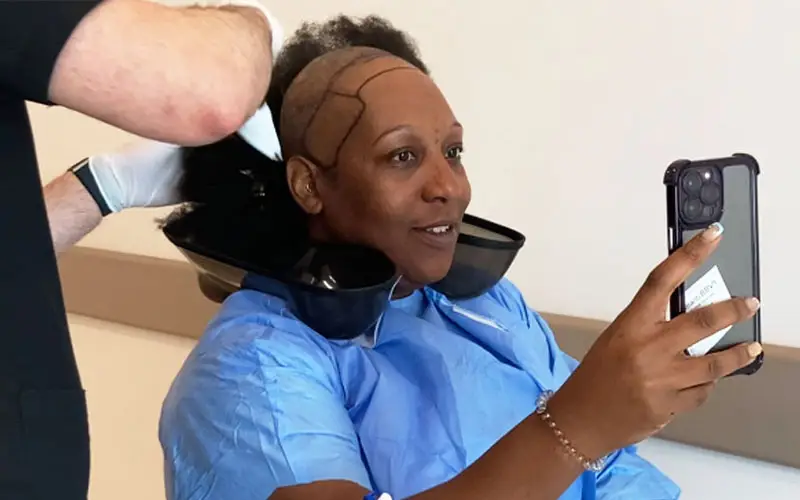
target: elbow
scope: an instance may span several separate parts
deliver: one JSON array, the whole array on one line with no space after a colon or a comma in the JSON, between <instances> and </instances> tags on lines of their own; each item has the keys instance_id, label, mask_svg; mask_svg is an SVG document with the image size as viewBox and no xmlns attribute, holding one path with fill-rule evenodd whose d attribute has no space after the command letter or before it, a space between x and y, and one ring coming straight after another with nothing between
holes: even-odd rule
<instances>
[{"instance_id":1,"label":"elbow","mask_svg":"<svg viewBox=\"0 0 800 500\"><path fill-rule=\"evenodd\" d=\"M187 136L181 139L182 144L188 146L200 146L218 141L238 131L264 102L265 91L262 87L245 89L232 87L213 96L198 97L194 105L188 110L189 124L185 129Z\"/></svg>"},{"instance_id":2,"label":"elbow","mask_svg":"<svg viewBox=\"0 0 800 500\"><path fill-rule=\"evenodd\" d=\"M205 75L206 85L194 87L194 111L188 110L194 115L192 137L188 139L196 145L202 145L218 141L238 131L264 102L268 87L271 79L272 59L269 46L260 41L258 43L246 44L239 50L232 53L228 50L215 54L210 54L195 74Z\"/></svg>"},{"instance_id":3,"label":"elbow","mask_svg":"<svg viewBox=\"0 0 800 500\"><path fill-rule=\"evenodd\" d=\"M195 88L192 98L184 110L189 122L185 129L189 137L184 138L183 145L197 146L216 142L238 131L264 102L271 75L271 56L259 53L249 57L220 59L212 58L216 63L211 68L207 67L197 73L207 75L206 81L212 83L202 88Z\"/></svg>"},{"instance_id":4,"label":"elbow","mask_svg":"<svg viewBox=\"0 0 800 500\"><path fill-rule=\"evenodd\" d=\"M177 139L179 143L186 146L200 146L216 142L234 133L242 126L252 113L246 105L230 100L217 98L216 100L208 99L202 99L186 114L188 123L184 130L185 136Z\"/></svg>"}]
</instances>

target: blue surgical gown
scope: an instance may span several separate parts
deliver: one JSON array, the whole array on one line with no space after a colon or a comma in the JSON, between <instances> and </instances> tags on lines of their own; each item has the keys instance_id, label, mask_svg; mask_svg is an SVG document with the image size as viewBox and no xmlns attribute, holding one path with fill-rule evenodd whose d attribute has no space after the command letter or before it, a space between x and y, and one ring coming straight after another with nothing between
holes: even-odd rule
<instances>
[{"instance_id":1,"label":"blue surgical gown","mask_svg":"<svg viewBox=\"0 0 800 500\"><path fill-rule=\"evenodd\" d=\"M474 299L453 302L429 288L390 303L375 337L338 342L325 340L290 314L281 299L252 290L242 290L229 297L181 369L165 400L160 423L160 438L164 452L167 494L170 500L263 500L281 486L333 479L351 480L370 490L390 493L396 499L406 498L451 479L487 451L498 440L534 411L536 398L542 390L558 388L578 364L560 350L543 318L527 307L518 290L508 281L502 281L487 293ZM565 499L671 500L679 497L679 488L631 448L615 452L602 473L584 472L560 498Z\"/></svg>"}]
</instances>

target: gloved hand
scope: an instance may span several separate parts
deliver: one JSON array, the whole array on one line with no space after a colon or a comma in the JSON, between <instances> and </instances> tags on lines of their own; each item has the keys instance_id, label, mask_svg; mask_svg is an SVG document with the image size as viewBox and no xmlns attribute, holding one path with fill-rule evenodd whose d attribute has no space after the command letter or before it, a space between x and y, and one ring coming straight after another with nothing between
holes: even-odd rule
<instances>
[{"instance_id":1,"label":"gloved hand","mask_svg":"<svg viewBox=\"0 0 800 500\"><path fill-rule=\"evenodd\" d=\"M143 207L158 207L176 204L181 202L178 189L183 173L181 148L175 145L149 140L144 140L126 146L115 152L89 157L89 167L98 186L101 195L112 212L118 212L126 208Z\"/></svg>"}]
</instances>

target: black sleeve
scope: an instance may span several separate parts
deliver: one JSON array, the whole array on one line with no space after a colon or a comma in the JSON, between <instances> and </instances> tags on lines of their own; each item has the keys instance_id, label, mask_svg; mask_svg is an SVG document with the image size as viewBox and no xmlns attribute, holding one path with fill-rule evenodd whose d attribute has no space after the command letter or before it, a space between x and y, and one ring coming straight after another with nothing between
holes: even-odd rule
<instances>
[{"instance_id":1,"label":"black sleeve","mask_svg":"<svg viewBox=\"0 0 800 500\"><path fill-rule=\"evenodd\" d=\"M48 96L49 83L54 66L61 51L74 30L80 22L101 0L0 0L0 84L6 92L14 94L23 99L51 105Z\"/></svg>"}]
</instances>

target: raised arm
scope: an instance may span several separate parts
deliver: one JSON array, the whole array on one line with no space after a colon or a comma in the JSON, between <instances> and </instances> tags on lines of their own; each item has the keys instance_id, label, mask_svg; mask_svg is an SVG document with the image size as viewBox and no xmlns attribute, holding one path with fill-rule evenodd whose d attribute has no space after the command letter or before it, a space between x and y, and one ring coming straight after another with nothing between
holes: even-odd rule
<instances>
[{"instance_id":1,"label":"raised arm","mask_svg":"<svg viewBox=\"0 0 800 500\"><path fill-rule=\"evenodd\" d=\"M263 101L269 81L272 63L270 23L258 8L237 6L217 8L170 7L143 0L105 0L82 21L70 37L56 63L50 85L50 98L54 102L142 136L188 145L212 142L237 130Z\"/></svg>"},{"instance_id":2,"label":"raised arm","mask_svg":"<svg viewBox=\"0 0 800 500\"><path fill-rule=\"evenodd\" d=\"M272 59L271 22L256 0L236 0L224 3L247 4L218 7L171 7L144 0L87 0L62 2L0 2L0 41L5 49L0 61L0 83L28 100L61 105L141 136L184 145L196 145L212 142L236 131L263 101L270 78Z\"/></svg>"},{"instance_id":3,"label":"raised arm","mask_svg":"<svg viewBox=\"0 0 800 500\"><path fill-rule=\"evenodd\" d=\"M668 322L664 321L670 294L716 247L722 227L712 227L674 253L653 271L637 296L598 339L582 362L546 404L542 417L536 412L527 417L466 469L449 481L413 497L417 500L464 500L498 498L513 500L557 500L593 460L608 456L607 466L591 486L599 488L600 498L639 499L678 497L678 490L654 474L637 486L628 483L639 474L653 472L626 450L618 451L657 432L677 414L692 410L702 403L720 378L752 362L762 349L758 344L742 345L703 357L691 358L682 354L687 347L725 327L751 317L758 308L757 301L738 298L693 311ZM351 483L340 481L295 486L277 491L271 498L277 500L362 500L364 491Z\"/></svg>"}]
</instances>

